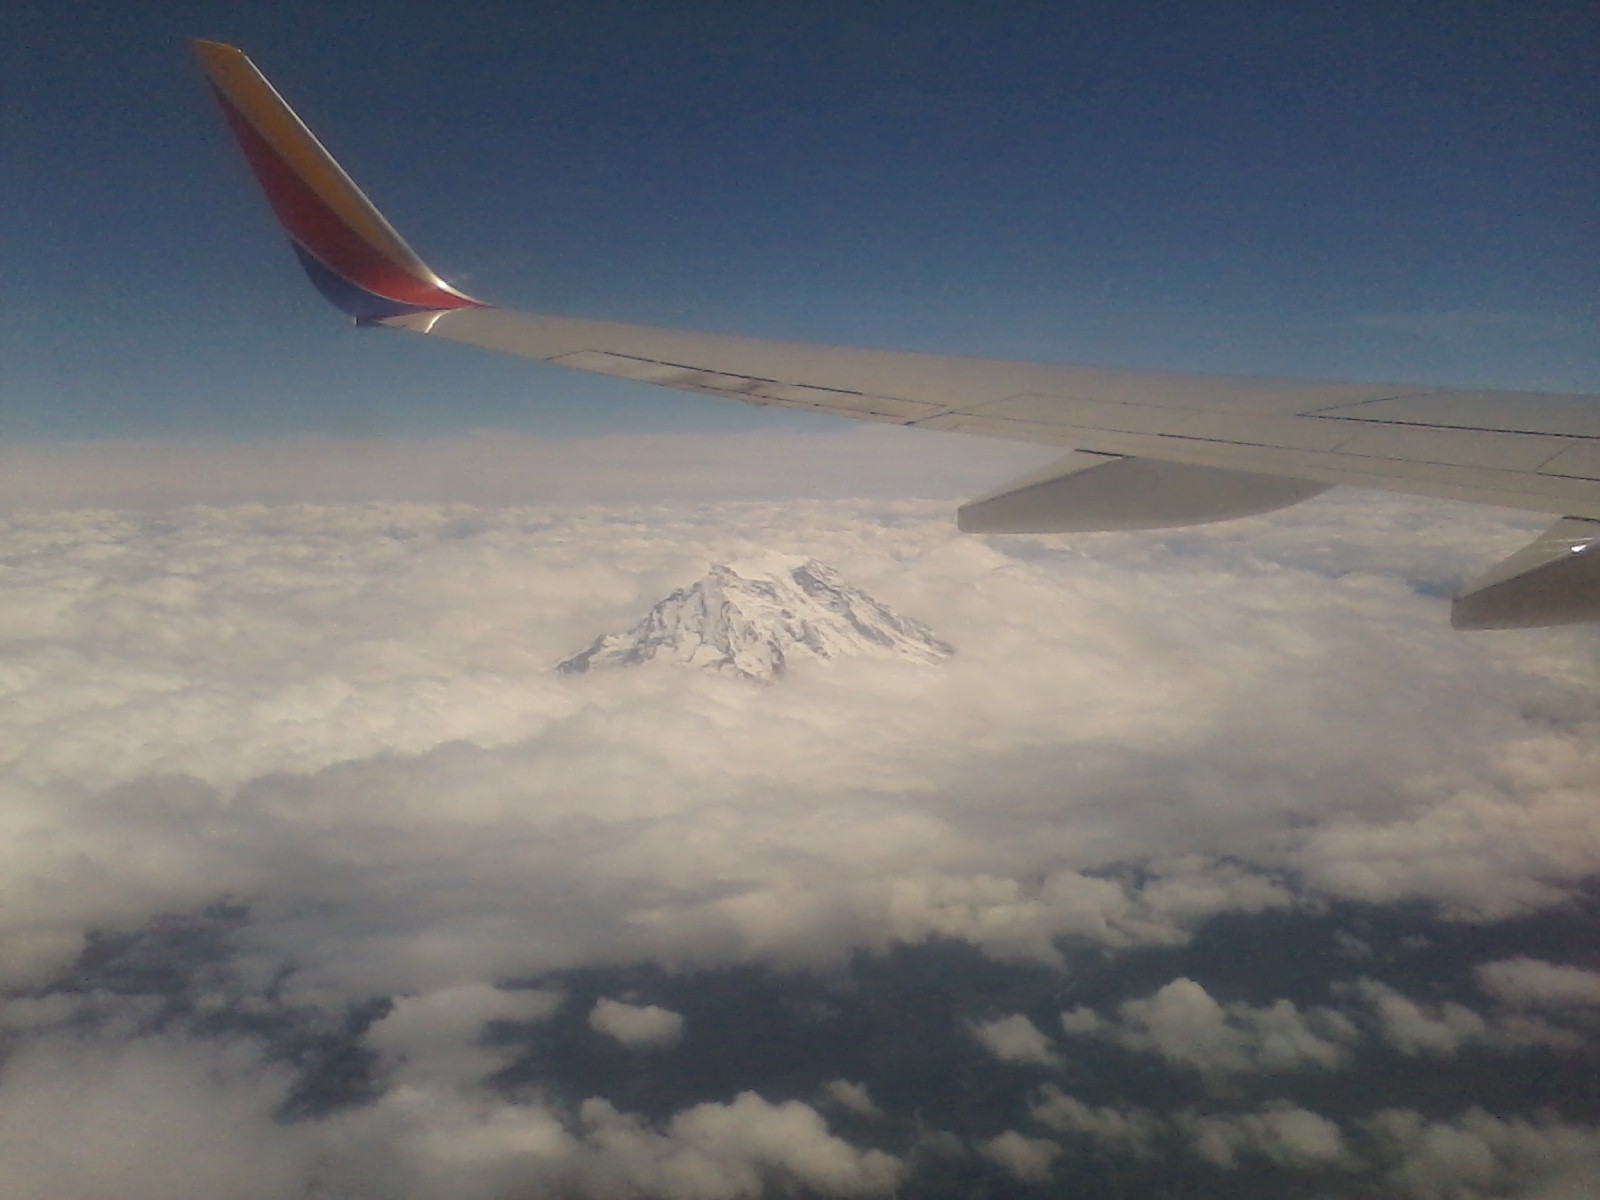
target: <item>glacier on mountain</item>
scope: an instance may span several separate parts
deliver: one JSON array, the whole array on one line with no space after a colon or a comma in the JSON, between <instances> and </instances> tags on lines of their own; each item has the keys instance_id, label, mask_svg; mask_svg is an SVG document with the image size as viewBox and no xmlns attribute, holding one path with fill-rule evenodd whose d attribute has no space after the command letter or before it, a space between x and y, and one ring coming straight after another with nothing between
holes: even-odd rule
<instances>
[{"instance_id":1,"label":"glacier on mountain","mask_svg":"<svg viewBox=\"0 0 1600 1200\"><path fill-rule=\"evenodd\" d=\"M640 622L625 632L605 635L555 668L563 674L577 674L601 667L638 665L656 660L714 670L768 683L781 675L798 659L828 660L855 655L932 664L954 653L953 648L921 623L904 617L846 581L836 571L816 559L770 554L751 559L713 565L703 578L661 599Z\"/></svg>"}]
</instances>

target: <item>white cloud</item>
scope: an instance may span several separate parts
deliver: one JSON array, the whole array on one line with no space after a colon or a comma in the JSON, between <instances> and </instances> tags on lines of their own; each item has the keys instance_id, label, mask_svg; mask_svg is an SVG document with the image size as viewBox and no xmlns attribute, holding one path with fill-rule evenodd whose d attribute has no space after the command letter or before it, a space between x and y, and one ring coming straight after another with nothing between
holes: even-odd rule
<instances>
[{"instance_id":1,"label":"white cloud","mask_svg":"<svg viewBox=\"0 0 1600 1200\"><path fill-rule=\"evenodd\" d=\"M1061 1152L1059 1145L1049 1139L1031 1138L1012 1130L1008 1130L992 1138L979 1142L979 1154L1003 1168L1015 1178L1023 1183L1042 1183L1050 1180L1054 1162Z\"/></svg>"},{"instance_id":2,"label":"white cloud","mask_svg":"<svg viewBox=\"0 0 1600 1200\"><path fill-rule=\"evenodd\" d=\"M1338 987L1340 993L1354 997L1366 1006L1382 1040L1407 1055L1455 1056L1466 1045L1479 1045L1502 1050L1537 1045L1571 1050L1582 1044L1580 1036L1532 1017L1517 1015L1487 1017L1457 1002L1424 1003L1415 1000L1389 986L1367 978Z\"/></svg>"},{"instance_id":3,"label":"white cloud","mask_svg":"<svg viewBox=\"0 0 1600 1200\"><path fill-rule=\"evenodd\" d=\"M1144 1159L1155 1157L1173 1136L1181 1138L1192 1152L1221 1169L1238 1169L1241 1158L1258 1157L1290 1169L1355 1168L1360 1164L1336 1123L1316 1113L1284 1101L1274 1101L1253 1112L1203 1114L1187 1109L1166 1120L1144 1109L1091 1106L1047 1083L1030 1111L1034 1119L1061 1133L1094 1142L1104 1150Z\"/></svg>"},{"instance_id":4,"label":"white cloud","mask_svg":"<svg viewBox=\"0 0 1600 1200\"><path fill-rule=\"evenodd\" d=\"M318 1157L295 1194L374 1195L397 1200L495 1200L508 1194L549 1192L558 1189L585 1200L597 1194L580 1184L576 1176L592 1150L584 1141L581 1128L571 1128L561 1115L539 1100L510 1104L489 1095L448 1086L406 1083L389 1088L375 1103L345 1110L308 1126L317 1138Z\"/></svg>"},{"instance_id":5,"label":"white cloud","mask_svg":"<svg viewBox=\"0 0 1600 1200\"><path fill-rule=\"evenodd\" d=\"M1579 1035L1534 1017L1517 1014L1484 1016L1457 1002L1422 1003L1372 978L1334 985L1335 995L1356 1003L1347 1011L1321 1006L1303 1009L1284 999L1260 1007L1240 1002L1219 1003L1197 981L1179 977L1148 996L1121 1002L1113 1019L1083 1007L1061 1013L1062 1026L1069 1036L1096 1036L1207 1075L1341 1068L1367 1032L1405 1055L1451 1057L1470 1044L1508 1051L1536 1045L1571 1050L1583 1044Z\"/></svg>"},{"instance_id":6,"label":"white cloud","mask_svg":"<svg viewBox=\"0 0 1600 1200\"><path fill-rule=\"evenodd\" d=\"M1349 987L1352 993L1370 1006L1384 1040L1405 1054L1454 1055L1464 1043L1488 1040L1489 1024L1483 1017L1465 1006L1454 1002L1426 1005L1417 1002L1388 986L1369 979L1364 979Z\"/></svg>"},{"instance_id":7,"label":"white cloud","mask_svg":"<svg viewBox=\"0 0 1600 1200\"><path fill-rule=\"evenodd\" d=\"M1141 904L1160 919L1171 920L1183 927L1190 927L1218 913L1253 913L1290 907L1294 902L1293 892L1281 881L1244 868L1238 864L1195 854L1182 854L1151 863L1151 880L1138 893Z\"/></svg>"},{"instance_id":8,"label":"white cloud","mask_svg":"<svg viewBox=\"0 0 1600 1200\"><path fill-rule=\"evenodd\" d=\"M878 1150L858 1150L830 1133L816 1111L797 1101L773 1104L752 1093L743 1093L727 1104L702 1104L676 1115L661 1133L601 1100L586 1100L580 1112L589 1151L580 1174L596 1195L647 1194L670 1200L719 1200L764 1195L769 1182L816 1191L827 1196L874 1196L891 1194L905 1173L900 1161Z\"/></svg>"},{"instance_id":9,"label":"white cloud","mask_svg":"<svg viewBox=\"0 0 1600 1200\"><path fill-rule=\"evenodd\" d=\"M641 519L605 512L393 506L195 511L154 518L98 514L17 519L21 585L5 595L15 688L0 706L17 856L4 874L14 977L31 980L73 955L85 926L127 927L158 911L188 909L224 892L251 898L307 963L300 996L431 990L456 980L640 954L812 961L938 933L972 941L999 957L1056 962L1055 938L1076 936L1114 946L1177 942L1212 912L1286 903L1286 889L1266 876L1195 852L1162 855L1144 888L1082 873L1107 857L1173 849L1199 833L1183 798L1127 801L1128 771L1154 796L1189 785L1161 765L1169 733L1118 720L1128 745L1105 746L1117 704L1155 722L1194 722L1187 696L1149 710L1138 645L1102 664L1050 624L1064 597L1051 560L1013 559L951 533L944 512L926 505L883 505L865 522L858 506L716 508ZM549 664L716 558L774 543L821 556L960 639L969 652L938 682L854 668L797 679L753 708L712 685L632 676L598 683L551 678ZM532 951L509 915L592 850L578 836L573 813L614 830L591 851L609 870L571 879L578 902ZM1060 729L1077 727L1097 748L1086 757L1061 744ZM1070 806L1039 781L1081 774ZM453 882L460 858L433 853L442 844L473 854L473 871ZM685 859L673 829L704 828ZM332 919L297 925L295 905L310 905ZM715 896L691 885L711 877L735 882ZM470 930L434 904L459 902ZM779 866L798 850L817 870ZM1091 559L1071 558L1074 575L1094 574ZM1079 688L1059 687L1061 670L1082 676ZM437 886L395 889L398 878Z\"/></svg>"},{"instance_id":10,"label":"white cloud","mask_svg":"<svg viewBox=\"0 0 1600 1200\"><path fill-rule=\"evenodd\" d=\"M1060 964L1060 940L1107 949L1179 945L1209 917L1333 898L1422 901L1472 921L1564 902L1600 865L1600 727L1592 631L1454 635L1438 597L1481 561L1529 536L1531 522L1470 509L1335 495L1270 518L1166 533L981 541L954 533L947 504L930 502L382 504L18 513L0 525L8 578L0 603L0 960L7 988L38 989L76 959L88 931L130 931L228 896L246 909L218 995L342 1017L353 1005L404 996L368 1034L390 1089L369 1109L309 1124L355 1149L329 1160L399 1181L385 1194L427 1196L455 1152L481 1154L470 1186L489 1196L502 1179L567 1180L596 1139L535 1099L508 1108L476 1092L484 1020L535 1020L526 991L503 985L573 968L632 964L838 966L855 953L948 936L1004 961ZM604 680L553 678L547 667L717 561L767 548L816 556L960 646L961 655L935 673L857 663L800 673L758 698L718 681L622 672ZM1210 1073L1337 1066L1350 1037L1324 1009L1220 1004L1197 986L1063 1021L1068 1034L1091 1029ZM58 1035L63 1011L13 1000L0 1013L23 1047L0 1079L0 1105L38 1090L52 1055L65 1079L91 1071ZM216 1106L245 1139L282 1080L264 1067ZM1507 1004L1552 988L1507 967L1482 978ZM151 1072L186 1078L201 1051L165 1044ZM671 1122L619 1140L677 1156ZM160 491L148 462L127 478ZM621 1113L595 1129L636 1129Z\"/></svg>"},{"instance_id":11,"label":"white cloud","mask_svg":"<svg viewBox=\"0 0 1600 1200\"><path fill-rule=\"evenodd\" d=\"M729 1101L695 1104L658 1125L598 1097L583 1100L573 1121L539 1101L512 1103L450 1089L403 1086L392 1089L377 1104L341 1113L319 1125L321 1157L314 1178L326 1189L412 1200L446 1196L480 1200L512 1194L556 1194L591 1200L646 1194L669 1200L753 1200L776 1189L803 1190L826 1196L866 1197L890 1194L905 1175L901 1161L880 1151L859 1149L831 1134L819 1114L798 1100L774 1103L747 1091Z\"/></svg>"},{"instance_id":12,"label":"white cloud","mask_svg":"<svg viewBox=\"0 0 1600 1200\"><path fill-rule=\"evenodd\" d=\"M295 1193L310 1170L316 1149L315 1134L273 1121L274 1111L287 1095L291 1080L288 1071L264 1067L250 1042L200 1043L173 1037L112 1038L55 1034L22 1044L6 1059L0 1079L0 1193L13 1200L60 1200L64 1197L116 1196L134 1200L168 1200L175 1196L226 1196L233 1200L272 1200Z\"/></svg>"},{"instance_id":13,"label":"white cloud","mask_svg":"<svg viewBox=\"0 0 1600 1200\"><path fill-rule=\"evenodd\" d=\"M1302 1010L1286 999L1258 1007L1243 1003L1218 1003L1199 982L1179 977L1149 996L1121 1003L1114 1024L1077 1009L1063 1015L1063 1025L1069 1033L1106 1037L1128 1048L1158 1055L1173 1065L1191 1068L1204 1074L1337 1068L1345 1063L1359 1035L1354 1025L1339 1013L1323 1008Z\"/></svg>"},{"instance_id":14,"label":"white cloud","mask_svg":"<svg viewBox=\"0 0 1600 1200\"><path fill-rule=\"evenodd\" d=\"M1353 1166L1356 1162L1338 1125L1321 1115L1285 1102L1274 1102L1255 1112L1227 1115L1180 1114L1175 1121L1178 1130L1186 1136L1196 1154L1219 1167L1236 1170L1242 1156L1260 1156L1291 1170Z\"/></svg>"},{"instance_id":15,"label":"white cloud","mask_svg":"<svg viewBox=\"0 0 1600 1200\"><path fill-rule=\"evenodd\" d=\"M62 1197L114 1195L146 1200L193 1195L266 1200L301 1194L380 1195L398 1200L487 1200L509 1194L558 1194L591 1200L646 1193L672 1200L753 1200L778 1186L833 1198L890 1195L906 1173L898 1159L877 1150L860 1150L832 1134L816 1111L796 1101L772 1103L752 1093L684 1109L658 1127L597 1098L586 1100L572 1123L537 1099L515 1103L436 1080L413 1078L392 1087L376 1102L315 1121L282 1122L276 1114L292 1083L288 1071L264 1062L260 1047L249 1041L204 1041L174 1036L119 1038L55 1034L27 1043L7 1060L0 1090L0 1191L10 1200L58 1200Z\"/></svg>"},{"instance_id":16,"label":"white cloud","mask_svg":"<svg viewBox=\"0 0 1600 1200\"><path fill-rule=\"evenodd\" d=\"M1092 1009L1086 1006L1080 1006L1073 1009L1062 1012L1059 1019L1064 1032L1070 1035L1097 1034L1107 1028L1107 1022Z\"/></svg>"},{"instance_id":17,"label":"white cloud","mask_svg":"<svg viewBox=\"0 0 1600 1200\"><path fill-rule=\"evenodd\" d=\"M1140 1156L1151 1154L1166 1125L1161 1119L1142 1109L1121 1109L1108 1106L1092 1106L1064 1092L1053 1084L1045 1084L1038 1099L1030 1108L1030 1115L1037 1121L1058 1132L1088 1139L1110 1150Z\"/></svg>"},{"instance_id":18,"label":"white cloud","mask_svg":"<svg viewBox=\"0 0 1600 1200\"><path fill-rule=\"evenodd\" d=\"M424 439L307 437L278 439L165 439L0 443L0 510L63 508L164 508L182 505L345 503L368 501L460 502L493 504L753 498L758 497L961 496L1047 461L1049 451L1003 442L930 435L923 430L822 422L815 431L777 430L743 434L615 435L558 439L499 429Z\"/></svg>"},{"instance_id":19,"label":"white cloud","mask_svg":"<svg viewBox=\"0 0 1600 1200\"><path fill-rule=\"evenodd\" d=\"M859 1116L875 1119L880 1118L885 1114L872 1099L865 1085L841 1079L835 1079L826 1083L823 1088L823 1093L826 1098Z\"/></svg>"},{"instance_id":20,"label":"white cloud","mask_svg":"<svg viewBox=\"0 0 1600 1200\"><path fill-rule=\"evenodd\" d=\"M1600 1006L1600 972L1526 957L1519 957L1482 964L1476 970L1483 989L1503 1003L1527 1008L1580 1009Z\"/></svg>"},{"instance_id":21,"label":"white cloud","mask_svg":"<svg viewBox=\"0 0 1600 1200\"><path fill-rule=\"evenodd\" d=\"M1587 712L1566 684L1582 675L1584 652L1562 632L1485 641L1454 635L1394 576L1327 563L1326 528L1341 528L1345 560L1391 556L1395 539L1436 563L1455 542L1431 507L1383 508L1364 539L1367 508L1330 502L1267 521L1168 534L986 543L953 535L940 505L748 505L628 513L425 505L188 511L150 519L103 513L16 518L9 529L18 582L1 599L12 689L0 708L11 788L8 817L38 848L6 870L14 970L28 977L71 954L84 924L115 924L231 891L282 894L326 853L358 873L380 845L413 872L386 806L405 806L421 839L470 837L494 821L530 850L544 814L528 798L548 780L637 843L626 780L653 776L659 816L693 823L774 776L790 817L758 804L739 832L776 849L823 794L850 836L807 849L828 883L754 864L762 887L674 913L734 954L809 957L939 934L967 939L1002 957L1052 961L1059 936L1123 945L1176 942L1209 914L1287 904L1283 872L1302 870L1335 895L1438 898L1495 912L1564 895L1557 881L1587 872L1591 740L1522 719L1524 694L1578 722ZM852 669L804 679L743 713L715 689L632 678L578 687L543 674L551 663L718 558L772 545L819 555L964 647L937 681ZM491 846L478 911L516 907L511 863ZM97 864L39 908L31 874L57 862ZM1164 865L1140 889L1083 871L1129 856ZM1416 626L1405 654L1372 652L1370 622ZM1460 829L1466 777L1504 794ZM1441 680L1486 699L1466 713L1432 700ZM434 789L470 800L438 811ZM685 881L723 867L684 863ZM365 854L343 854L342 837L363 839Z\"/></svg>"},{"instance_id":22,"label":"white cloud","mask_svg":"<svg viewBox=\"0 0 1600 1200\"><path fill-rule=\"evenodd\" d=\"M636 1005L608 998L599 998L588 1016L589 1027L631 1048L648 1050L669 1048L681 1041L684 1034L684 1019L680 1014L655 1005Z\"/></svg>"},{"instance_id":23,"label":"white cloud","mask_svg":"<svg viewBox=\"0 0 1600 1200\"><path fill-rule=\"evenodd\" d=\"M392 1064L393 1077L403 1083L436 1083L472 1085L503 1064L502 1056L477 1044L487 1022L497 1021L527 1023L546 1020L559 1009L563 996L551 990L504 990L484 984L472 983L437 989L422 995L397 997L388 1015L370 1025L363 1040Z\"/></svg>"},{"instance_id":24,"label":"white cloud","mask_svg":"<svg viewBox=\"0 0 1600 1200\"><path fill-rule=\"evenodd\" d=\"M1475 1108L1454 1119L1430 1120L1412 1109L1388 1109L1366 1121L1390 1183L1399 1195L1425 1200L1473 1200L1510 1195L1525 1200L1572 1200L1600 1193L1600 1128L1566 1123L1547 1115L1532 1119L1500 1118Z\"/></svg>"},{"instance_id":25,"label":"white cloud","mask_svg":"<svg viewBox=\"0 0 1600 1200\"><path fill-rule=\"evenodd\" d=\"M974 1023L971 1028L974 1037L996 1058L1004 1062L1052 1067L1058 1065L1060 1060L1047 1036L1024 1014L1011 1015Z\"/></svg>"}]
</instances>

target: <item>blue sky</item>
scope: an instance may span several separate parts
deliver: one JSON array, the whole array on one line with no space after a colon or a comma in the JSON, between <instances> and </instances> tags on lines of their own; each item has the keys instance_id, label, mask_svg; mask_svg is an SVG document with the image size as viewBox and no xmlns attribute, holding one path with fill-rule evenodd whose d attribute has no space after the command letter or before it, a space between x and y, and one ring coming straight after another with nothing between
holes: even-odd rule
<instances>
[{"instance_id":1,"label":"blue sky","mask_svg":"<svg viewBox=\"0 0 1600 1200\"><path fill-rule=\"evenodd\" d=\"M4 41L5 389L0 439L412 434L503 428L551 434L815 427L818 420L576 377L460 349L350 329L307 288L243 168L184 45L194 35L244 46L432 266L474 294L513 307L808 340L1115 365L1581 391L1600 390L1596 321L1600 16L1590 4L1010 4L997 16L964 4L688 4L240 5L24 4Z\"/></svg>"}]
</instances>

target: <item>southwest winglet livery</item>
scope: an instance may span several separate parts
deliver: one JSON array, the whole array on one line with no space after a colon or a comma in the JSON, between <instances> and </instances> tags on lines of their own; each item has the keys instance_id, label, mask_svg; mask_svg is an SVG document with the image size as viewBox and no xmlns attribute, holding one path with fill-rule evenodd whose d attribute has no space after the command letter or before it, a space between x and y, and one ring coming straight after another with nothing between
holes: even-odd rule
<instances>
[{"instance_id":1,"label":"southwest winglet livery","mask_svg":"<svg viewBox=\"0 0 1600 1200\"><path fill-rule=\"evenodd\" d=\"M1029 533L1148 528L1221 520L1280 508L1341 484L1517 508L1558 517L1537 540L1471 582L1452 604L1456 628L1518 628L1600 620L1600 396L1497 392L1125 371L822 346L521 313L493 307L455 290L422 262L239 49L198 40L195 49L230 126L302 265L322 295L358 322L434 336L575 369L742 401L1061 447L1063 457L959 509L959 528L977 533Z\"/></svg>"}]
</instances>

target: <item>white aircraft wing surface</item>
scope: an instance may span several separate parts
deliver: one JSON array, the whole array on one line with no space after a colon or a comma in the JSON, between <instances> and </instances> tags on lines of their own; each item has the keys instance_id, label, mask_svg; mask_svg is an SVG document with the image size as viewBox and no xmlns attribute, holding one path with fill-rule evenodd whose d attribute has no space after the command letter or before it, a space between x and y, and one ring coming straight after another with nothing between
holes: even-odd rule
<instances>
[{"instance_id":1,"label":"white aircraft wing surface","mask_svg":"<svg viewBox=\"0 0 1600 1200\"><path fill-rule=\"evenodd\" d=\"M1330 383L1115 370L813 345L522 313L489 306L450 287L423 264L239 50L203 41L195 47L231 126L305 269L326 297L362 324L397 328L592 373L767 405L1060 447L1061 459L960 509L961 528L986 533L1138 528L1218 520L1281 507L1340 484L1511 507L1560 517L1536 542L1471 583L1453 603L1452 621L1461 628L1500 628L1600 620L1600 396L1458 390L1398 385Z\"/></svg>"}]
</instances>

